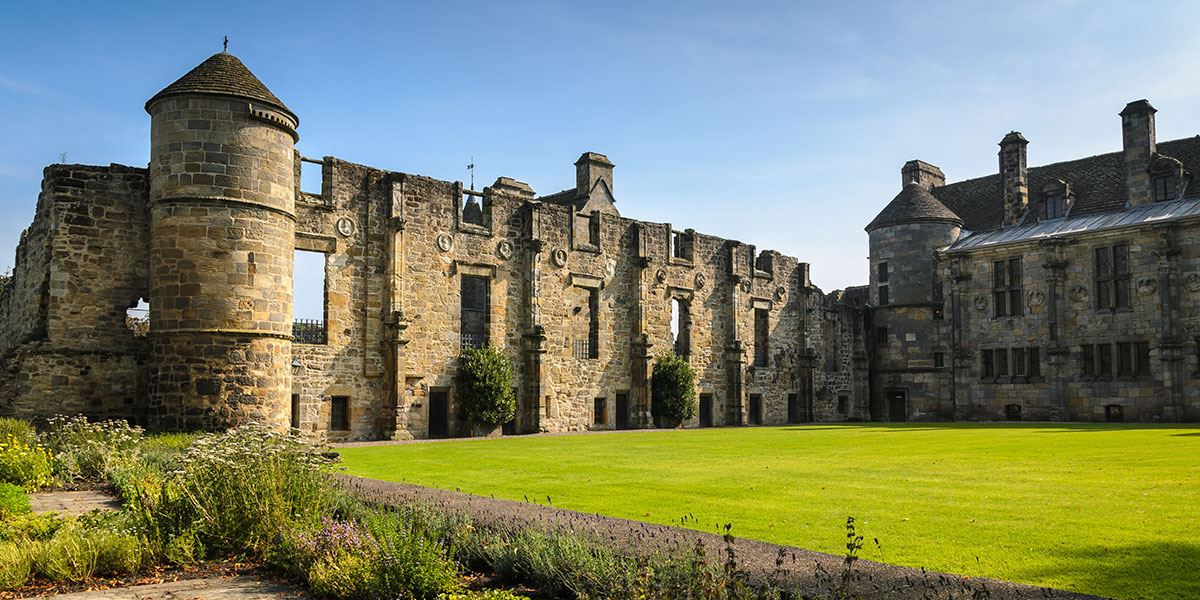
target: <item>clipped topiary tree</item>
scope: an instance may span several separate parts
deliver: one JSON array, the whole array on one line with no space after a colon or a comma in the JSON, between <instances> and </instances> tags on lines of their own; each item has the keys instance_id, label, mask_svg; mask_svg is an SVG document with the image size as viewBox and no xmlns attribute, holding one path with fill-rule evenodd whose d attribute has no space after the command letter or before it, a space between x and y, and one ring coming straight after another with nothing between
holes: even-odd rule
<instances>
[{"instance_id":1,"label":"clipped topiary tree","mask_svg":"<svg viewBox=\"0 0 1200 600\"><path fill-rule=\"evenodd\" d=\"M684 422L694 417L696 413L695 375L687 359L673 354L665 354L657 357L652 374L652 398L651 409L656 425L671 428L678 427Z\"/></svg>"},{"instance_id":2,"label":"clipped topiary tree","mask_svg":"<svg viewBox=\"0 0 1200 600\"><path fill-rule=\"evenodd\" d=\"M459 360L457 394L460 399L467 420L476 425L496 427L508 422L515 417L516 401L512 385L513 377L513 368L508 356L494 347L464 348Z\"/></svg>"}]
</instances>

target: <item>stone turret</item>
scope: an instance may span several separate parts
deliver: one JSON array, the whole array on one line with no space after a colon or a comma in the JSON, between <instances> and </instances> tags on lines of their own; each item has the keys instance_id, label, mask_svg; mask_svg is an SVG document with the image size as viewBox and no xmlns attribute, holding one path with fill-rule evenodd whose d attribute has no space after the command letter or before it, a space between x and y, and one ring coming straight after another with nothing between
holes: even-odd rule
<instances>
[{"instance_id":1,"label":"stone turret","mask_svg":"<svg viewBox=\"0 0 1200 600\"><path fill-rule=\"evenodd\" d=\"M919 181L909 181L902 190L866 227L870 239L871 301L876 305L922 303L931 302L932 258L934 249L948 245L957 239L964 221L960 217L935 198L931 192Z\"/></svg>"},{"instance_id":2,"label":"stone turret","mask_svg":"<svg viewBox=\"0 0 1200 600\"><path fill-rule=\"evenodd\" d=\"M287 426L291 385L292 294L295 217L294 147L298 118L234 56L224 52L214 55L151 98L144 106L152 118L149 197L151 217L150 294L153 356L149 377L149 424L180 429L218 429L253 421L280 427Z\"/></svg>"}]
</instances>

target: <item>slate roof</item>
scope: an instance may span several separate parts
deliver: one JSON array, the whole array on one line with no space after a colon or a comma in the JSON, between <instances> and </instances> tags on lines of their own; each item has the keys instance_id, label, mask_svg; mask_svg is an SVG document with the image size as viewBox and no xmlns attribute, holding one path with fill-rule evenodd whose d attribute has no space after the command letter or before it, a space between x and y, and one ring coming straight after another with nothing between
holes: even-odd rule
<instances>
[{"instance_id":1,"label":"slate roof","mask_svg":"<svg viewBox=\"0 0 1200 600\"><path fill-rule=\"evenodd\" d=\"M537 198L537 200L545 203L556 204L570 207L576 210L581 209L586 203L588 199L588 195L579 195L575 187L552 194Z\"/></svg>"},{"instance_id":2,"label":"slate roof","mask_svg":"<svg viewBox=\"0 0 1200 600\"><path fill-rule=\"evenodd\" d=\"M947 252L967 251L980 248L1027 241L1068 236L1077 234L1140 226L1150 224L1200 218L1200 197L1168 202L1160 202L1138 206L1125 210L1087 214L980 232L968 233L947 248Z\"/></svg>"},{"instance_id":3,"label":"slate roof","mask_svg":"<svg viewBox=\"0 0 1200 600\"><path fill-rule=\"evenodd\" d=\"M1128 201L1123 152L1114 152L1085 158L1036 167L1028 169L1030 201L1031 205L1038 200L1041 190L1046 184L1061 180L1069 184L1076 200L1070 212L1071 216L1078 216L1124 210ZM947 207L963 218L965 228L974 231L983 231L1000 227L1003 219L1003 193L998 173L983 177L961 181L933 189L932 193ZM1158 154L1180 160L1185 170L1194 174L1200 173L1200 136L1157 143ZM1200 197L1200 183L1189 186L1184 198Z\"/></svg>"},{"instance_id":4,"label":"slate roof","mask_svg":"<svg viewBox=\"0 0 1200 600\"><path fill-rule=\"evenodd\" d=\"M880 227L908 223L931 221L942 221L963 225L963 219L937 199L931 192L915 182L908 182L902 190L865 228L868 232Z\"/></svg>"},{"instance_id":5,"label":"slate roof","mask_svg":"<svg viewBox=\"0 0 1200 600\"><path fill-rule=\"evenodd\" d=\"M184 94L206 94L246 98L270 105L286 113L298 122L298 118L235 56L227 52L220 52L210 57L148 100L145 106L147 110L155 102L166 97Z\"/></svg>"}]
</instances>

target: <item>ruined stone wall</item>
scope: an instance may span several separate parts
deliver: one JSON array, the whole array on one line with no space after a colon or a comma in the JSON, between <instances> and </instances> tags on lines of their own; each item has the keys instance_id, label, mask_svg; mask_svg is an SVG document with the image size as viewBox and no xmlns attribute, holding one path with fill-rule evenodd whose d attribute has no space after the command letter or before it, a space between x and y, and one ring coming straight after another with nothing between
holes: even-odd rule
<instances>
[{"instance_id":1,"label":"ruined stone wall","mask_svg":"<svg viewBox=\"0 0 1200 600\"><path fill-rule=\"evenodd\" d=\"M11 286L6 292L1 320L5 334L4 368L0 377L1 410L7 414L31 418L57 413L80 413L95 417L121 417L138 423L144 420L146 340L138 337L125 325L126 309L148 296L147 263L148 244L147 179L145 170L121 166L54 165L46 169L34 223L23 235Z\"/></svg>"},{"instance_id":2,"label":"ruined stone wall","mask_svg":"<svg viewBox=\"0 0 1200 600\"><path fill-rule=\"evenodd\" d=\"M962 297L961 344L956 383L961 395L960 418L1003 420L1007 404L1021 405L1023 420L1105 421L1105 405L1121 405L1125 421L1193 420L1199 417L1195 365L1200 325L1196 304L1200 281L1195 235L1195 224L1164 228L1147 227L1090 234L1052 243L1025 243L952 255L943 269L972 274L958 283L956 292ZM1097 309L1094 250L1119 243L1129 244L1130 308L1117 310ZM1025 315L1013 317L993 317L991 272L993 260L1022 259ZM1041 377L982 377L981 350L1016 347L1039 347ZM1116 344L1121 342L1146 342L1150 348L1149 375L1118 375ZM1084 376L1082 365L1084 344L1112 344L1112 375Z\"/></svg>"}]
</instances>

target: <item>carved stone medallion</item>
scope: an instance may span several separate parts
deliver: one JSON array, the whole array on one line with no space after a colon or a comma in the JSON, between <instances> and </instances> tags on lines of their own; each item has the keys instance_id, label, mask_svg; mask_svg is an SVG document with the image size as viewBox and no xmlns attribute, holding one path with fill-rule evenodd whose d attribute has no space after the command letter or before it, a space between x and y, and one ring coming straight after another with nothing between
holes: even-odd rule
<instances>
[{"instance_id":1,"label":"carved stone medallion","mask_svg":"<svg viewBox=\"0 0 1200 600\"><path fill-rule=\"evenodd\" d=\"M663 269L659 269L655 274L655 279L656 283L660 284L665 283L667 277L666 273Z\"/></svg>"},{"instance_id":2,"label":"carved stone medallion","mask_svg":"<svg viewBox=\"0 0 1200 600\"><path fill-rule=\"evenodd\" d=\"M978 295L973 299L973 304L974 308L978 311L983 311L987 309L989 304L987 296L982 295Z\"/></svg>"},{"instance_id":3,"label":"carved stone medallion","mask_svg":"<svg viewBox=\"0 0 1200 600\"><path fill-rule=\"evenodd\" d=\"M1070 296L1074 301L1078 302L1086 300L1089 296L1089 292L1087 287L1083 285L1076 285L1070 292Z\"/></svg>"},{"instance_id":4,"label":"carved stone medallion","mask_svg":"<svg viewBox=\"0 0 1200 600\"><path fill-rule=\"evenodd\" d=\"M740 283L741 288L744 293L749 293L752 288L751 280L746 277L742 277Z\"/></svg>"},{"instance_id":5,"label":"carved stone medallion","mask_svg":"<svg viewBox=\"0 0 1200 600\"><path fill-rule=\"evenodd\" d=\"M443 252L449 252L453 247L453 238L448 234L443 233L438 236L436 242L437 248Z\"/></svg>"},{"instance_id":6,"label":"carved stone medallion","mask_svg":"<svg viewBox=\"0 0 1200 600\"><path fill-rule=\"evenodd\" d=\"M1044 303L1045 299L1045 294L1040 290L1034 290L1030 292L1028 299L1028 304L1033 307L1040 306Z\"/></svg>"},{"instance_id":7,"label":"carved stone medallion","mask_svg":"<svg viewBox=\"0 0 1200 600\"><path fill-rule=\"evenodd\" d=\"M352 236L356 230L356 226L354 221L347 217L342 217L337 220L336 227L337 232L344 237Z\"/></svg>"},{"instance_id":8,"label":"carved stone medallion","mask_svg":"<svg viewBox=\"0 0 1200 600\"><path fill-rule=\"evenodd\" d=\"M1152 294L1155 292L1157 283L1155 279L1151 278L1144 278L1137 281L1137 290L1139 294L1144 296Z\"/></svg>"},{"instance_id":9,"label":"carved stone medallion","mask_svg":"<svg viewBox=\"0 0 1200 600\"><path fill-rule=\"evenodd\" d=\"M702 273L696 273L694 280L694 285L695 289L703 289L706 284L706 276Z\"/></svg>"},{"instance_id":10,"label":"carved stone medallion","mask_svg":"<svg viewBox=\"0 0 1200 600\"><path fill-rule=\"evenodd\" d=\"M1187 290L1194 292L1200 291L1200 273L1190 273L1184 279L1184 284Z\"/></svg>"},{"instance_id":11,"label":"carved stone medallion","mask_svg":"<svg viewBox=\"0 0 1200 600\"><path fill-rule=\"evenodd\" d=\"M614 276L616 267L616 261L613 259L608 259L605 264L605 274L606 278L611 278Z\"/></svg>"},{"instance_id":12,"label":"carved stone medallion","mask_svg":"<svg viewBox=\"0 0 1200 600\"><path fill-rule=\"evenodd\" d=\"M786 289L781 286L775 290L774 294L774 298L777 302L783 300L786 294Z\"/></svg>"},{"instance_id":13,"label":"carved stone medallion","mask_svg":"<svg viewBox=\"0 0 1200 600\"><path fill-rule=\"evenodd\" d=\"M502 240L497 243L496 253L498 257L504 260L507 260L511 258L514 250L512 242L508 240Z\"/></svg>"},{"instance_id":14,"label":"carved stone medallion","mask_svg":"<svg viewBox=\"0 0 1200 600\"><path fill-rule=\"evenodd\" d=\"M551 256L552 263L556 266L561 268L565 266L567 262L567 252L563 249L554 250Z\"/></svg>"}]
</instances>

